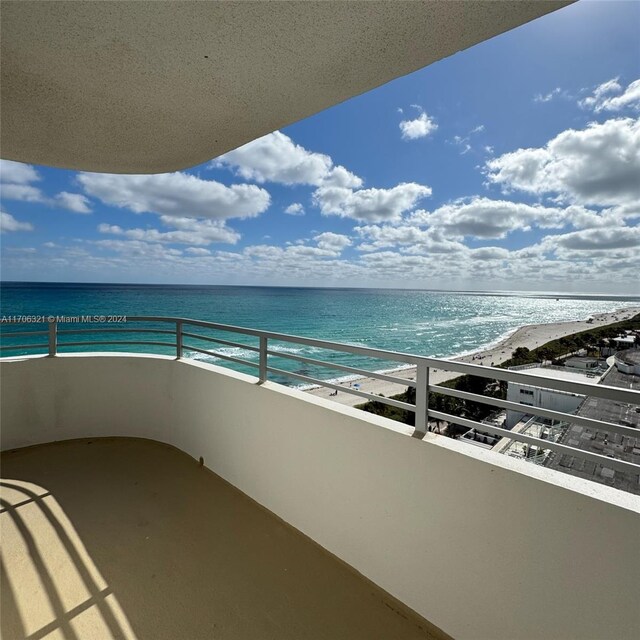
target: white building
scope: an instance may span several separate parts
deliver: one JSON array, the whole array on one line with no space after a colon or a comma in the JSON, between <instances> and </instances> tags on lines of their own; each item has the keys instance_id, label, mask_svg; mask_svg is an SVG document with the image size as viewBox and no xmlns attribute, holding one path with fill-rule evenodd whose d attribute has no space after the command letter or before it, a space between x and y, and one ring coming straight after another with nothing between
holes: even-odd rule
<instances>
[{"instance_id":1,"label":"white building","mask_svg":"<svg viewBox=\"0 0 640 640\"><path fill-rule=\"evenodd\" d=\"M620 371L627 374L631 374L640 376L640 349L630 349L628 350L617 353L615 357L615 366Z\"/></svg>"},{"instance_id":2,"label":"white building","mask_svg":"<svg viewBox=\"0 0 640 640\"><path fill-rule=\"evenodd\" d=\"M580 394L513 382L509 382L507 389L507 400L527 406L533 406L572 414L580 405L586 396ZM561 380L580 382L597 382L601 376L590 370L571 369L562 367L535 365L525 365L520 367L512 367L513 370L524 371L528 374ZM511 410L507 411L506 427L511 430L527 413L526 408L521 412Z\"/></svg>"}]
</instances>

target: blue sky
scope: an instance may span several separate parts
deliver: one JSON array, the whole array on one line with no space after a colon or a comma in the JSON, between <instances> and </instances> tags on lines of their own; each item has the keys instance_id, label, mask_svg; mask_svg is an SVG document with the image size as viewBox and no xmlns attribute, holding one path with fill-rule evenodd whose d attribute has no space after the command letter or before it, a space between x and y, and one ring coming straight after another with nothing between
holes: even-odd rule
<instances>
[{"instance_id":1,"label":"blue sky","mask_svg":"<svg viewBox=\"0 0 640 640\"><path fill-rule=\"evenodd\" d=\"M89 174L2 161L2 278L6 280L411 287L458 289L490 289L640 294L640 47L638 40L640 2L588 2L584 0L265 137L210 162L175 174L131 176Z\"/></svg>"}]
</instances>

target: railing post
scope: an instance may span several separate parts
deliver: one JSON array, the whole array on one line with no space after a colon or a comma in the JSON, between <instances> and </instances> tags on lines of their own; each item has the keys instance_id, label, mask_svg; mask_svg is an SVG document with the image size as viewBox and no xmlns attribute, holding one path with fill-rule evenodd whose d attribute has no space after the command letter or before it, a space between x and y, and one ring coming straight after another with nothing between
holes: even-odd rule
<instances>
[{"instance_id":1,"label":"railing post","mask_svg":"<svg viewBox=\"0 0 640 640\"><path fill-rule=\"evenodd\" d=\"M49 321L48 332L48 356L52 357L56 356L57 352L57 320L53 320Z\"/></svg>"},{"instance_id":2,"label":"railing post","mask_svg":"<svg viewBox=\"0 0 640 640\"><path fill-rule=\"evenodd\" d=\"M177 320L176 323L176 355L177 359L182 358L183 352L183 332L182 334L183 325L182 321Z\"/></svg>"},{"instance_id":3,"label":"railing post","mask_svg":"<svg viewBox=\"0 0 640 640\"><path fill-rule=\"evenodd\" d=\"M422 439L428 430L428 400L429 393L428 389L429 383L429 368L427 364L423 362L419 362L417 366L416 379L416 401L415 424L415 430L413 436Z\"/></svg>"},{"instance_id":4,"label":"railing post","mask_svg":"<svg viewBox=\"0 0 640 640\"><path fill-rule=\"evenodd\" d=\"M260 336L259 341L259 384L264 383L267 379L267 356L268 340L266 336Z\"/></svg>"}]
</instances>

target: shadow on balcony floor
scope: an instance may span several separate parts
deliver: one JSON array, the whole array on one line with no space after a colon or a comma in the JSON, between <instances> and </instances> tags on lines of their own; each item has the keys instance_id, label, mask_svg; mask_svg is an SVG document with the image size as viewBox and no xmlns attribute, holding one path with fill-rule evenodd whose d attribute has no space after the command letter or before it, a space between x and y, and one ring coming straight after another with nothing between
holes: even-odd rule
<instances>
[{"instance_id":1,"label":"shadow on balcony floor","mask_svg":"<svg viewBox=\"0 0 640 640\"><path fill-rule=\"evenodd\" d=\"M70 441L14 451L2 455L2 638L7 640L135 638L139 640L252 639L404 639L442 637L430 625L282 521L176 449L150 441L120 438Z\"/></svg>"}]
</instances>

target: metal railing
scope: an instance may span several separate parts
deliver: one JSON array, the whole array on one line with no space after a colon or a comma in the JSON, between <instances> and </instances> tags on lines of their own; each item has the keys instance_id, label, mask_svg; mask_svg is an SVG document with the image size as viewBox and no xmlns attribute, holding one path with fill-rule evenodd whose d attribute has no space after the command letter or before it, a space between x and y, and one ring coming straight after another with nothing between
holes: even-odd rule
<instances>
[{"instance_id":1,"label":"metal railing","mask_svg":"<svg viewBox=\"0 0 640 640\"><path fill-rule=\"evenodd\" d=\"M598 384L550 378L507 369L360 346L190 319L156 316L127 316L124 327L99 325L89 328L60 328L57 320L48 321L46 330L2 331L2 340L46 335L46 342L0 345L0 352L39 350L54 358L61 348L74 349L98 346L154 346L169 350L179 359L187 352L197 353L257 370L257 384L263 384L272 376L290 378L311 385L321 386L415 413L415 437L423 437L429 429L429 420L439 420L529 444L538 445L555 452L577 456L618 471L640 474L640 465L532 436L429 408L429 394L438 394L559 421L565 421L597 431L613 432L640 441L640 430L629 426L519 403L430 383L430 371L435 369L497 381L523 384L640 406L640 391ZM270 365L274 359L291 360L325 370L333 370L415 388L415 404L367 392L330 379L324 379ZM272 344L281 342L378 360L392 365L414 365L416 369L415 379L404 379L389 374L274 349ZM150 339L80 340L66 342L66 336L119 333L149 335ZM257 354L257 363L204 347L203 343L212 343L218 346L231 347ZM219 337L210 332L220 332L257 340L256 345ZM162 327L129 327L129 323L155 323ZM2 321L1 327L25 324L19 321ZM165 336L171 336L171 341L160 340ZM202 328L211 333L203 335Z\"/></svg>"}]
</instances>

